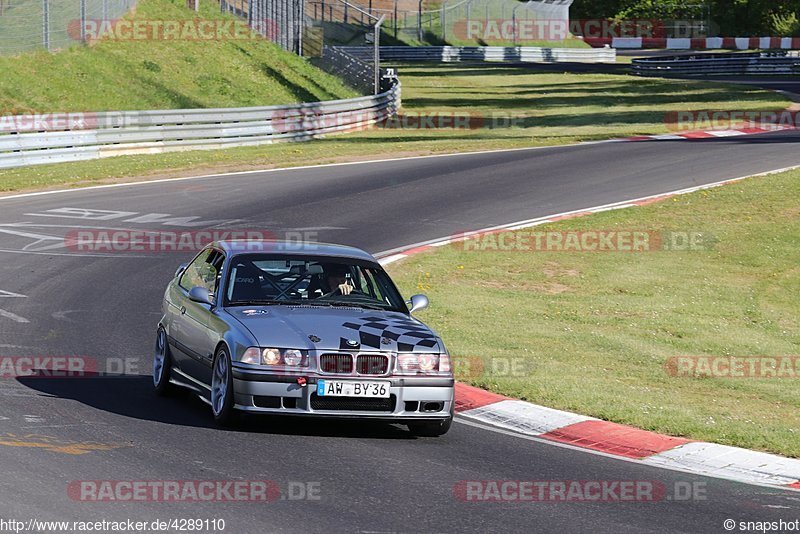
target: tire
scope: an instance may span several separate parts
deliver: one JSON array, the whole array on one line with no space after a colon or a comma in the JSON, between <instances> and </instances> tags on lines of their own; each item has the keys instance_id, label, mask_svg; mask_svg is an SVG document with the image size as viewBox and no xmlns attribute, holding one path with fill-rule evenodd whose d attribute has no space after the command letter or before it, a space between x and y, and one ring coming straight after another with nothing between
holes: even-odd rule
<instances>
[{"instance_id":1,"label":"tire","mask_svg":"<svg viewBox=\"0 0 800 534\"><path fill-rule=\"evenodd\" d=\"M413 435L423 437L438 437L447 433L452 425L453 417L452 415L445 419L434 421L427 421L408 423L408 428Z\"/></svg>"},{"instance_id":2,"label":"tire","mask_svg":"<svg viewBox=\"0 0 800 534\"><path fill-rule=\"evenodd\" d=\"M218 349L213 361L212 374L211 394L212 412L215 423L221 426L228 426L233 422L234 416L234 402L231 360L227 348L222 347Z\"/></svg>"},{"instance_id":3,"label":"tire","mask_svg":"<svg viewBox=\"0 0 800 534\"><path fill-rule=\"evenodd\" d=\"M153 383L156 394L160 396L165 396L173 392L175 388L170 382L172 370L172 357L170 351L166 333L163 327L159 327L154 351L153 364Z\"/></svg>"}]
</instances>

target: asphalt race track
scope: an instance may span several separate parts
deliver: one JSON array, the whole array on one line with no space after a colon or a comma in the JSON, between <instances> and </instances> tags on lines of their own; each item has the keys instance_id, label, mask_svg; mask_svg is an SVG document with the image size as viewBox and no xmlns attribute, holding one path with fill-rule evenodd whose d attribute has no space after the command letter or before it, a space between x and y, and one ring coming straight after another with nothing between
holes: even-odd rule
<instances>
[{"instance_id":1,"label":"asphalt race track","mask_svg":"<svg viewBox=\"0 0 800 534\"><path fill-rule=\"evenodd\" d=\"M732 139L612 143L323 167L143 184L0 200L0 356L85 355L114 371L125 360L134 376L69 379L41 378L0 379L0 499L5 517L84 520L198 518L227 520L226 532L245 533L282 531L327 532L721 532L724 519L761 521L798 518L800 494L663 470L459 423L445 437L413 439L402 426L250 418L233 431L214 428L208 407L188 394L162 400L152 393L149 372L162 292L177 265L190 257L187 253L81 255L63 246L63 235L78 227L166 230L209 227L318 232L318 239L355 245L374 252L453 233L654 194L800 164L800 133L791 132ZM659 480L671 493L676 484L699 483L708 498L687 501L666 498L659 502L529 503L462 502L454 496L453 486L464 480ZM233 480L275 480L287 498L268 503L79 502L70 498L68 484L82 480ZM289 489L309 483L319 491L319 500L289 498ZM95 210L81 218L65 208Z\"/></svg>"}]
</instances>

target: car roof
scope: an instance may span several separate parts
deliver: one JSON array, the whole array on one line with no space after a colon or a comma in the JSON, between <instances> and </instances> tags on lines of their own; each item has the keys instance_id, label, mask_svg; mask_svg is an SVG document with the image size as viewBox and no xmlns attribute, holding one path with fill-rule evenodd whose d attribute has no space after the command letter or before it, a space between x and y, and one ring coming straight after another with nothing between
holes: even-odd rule
<instances>
[{"instance_id":1,"label":"car roof","mask_svg":"<svg viewBox=\"0 0 800 534\"><path fill-rule=\"evenodd\" d=\"M297 256L325 256L364 260L374 262L378 262L372 255L360 249L350 246L326 243L279 240L251 240L241 239L239 240L231 240L217 241L212 244L230 256L234 256L242 254L262 253Z\"/></svg>"}]
</instances>

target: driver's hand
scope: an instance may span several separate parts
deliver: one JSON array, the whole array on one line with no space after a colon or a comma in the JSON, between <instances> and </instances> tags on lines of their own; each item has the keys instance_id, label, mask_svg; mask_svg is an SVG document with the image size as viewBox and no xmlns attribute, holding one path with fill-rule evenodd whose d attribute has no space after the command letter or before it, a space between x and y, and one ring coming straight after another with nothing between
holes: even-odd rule
<instances>
[{"instance_id":1,"label":"driver's hand","mask_svg":"<svg viewBox=\"0 0 800 534\"><path fill-rule=\"evenodd\" d=\"M342 284L341 284L337 287L342 295L350 295L354 288L350 285L346 283Z\"/></svg>"}]
</instances>

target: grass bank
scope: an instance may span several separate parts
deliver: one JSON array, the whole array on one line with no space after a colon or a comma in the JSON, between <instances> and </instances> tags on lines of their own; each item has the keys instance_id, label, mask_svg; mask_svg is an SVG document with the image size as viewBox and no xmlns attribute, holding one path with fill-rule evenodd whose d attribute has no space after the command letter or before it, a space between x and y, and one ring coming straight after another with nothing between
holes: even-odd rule
<instances>
[{"instance_id":1,"label":"grass bank","mask_svg":"<svg viewBox=\"0 0 800 534\"><path fill-rule=\"evenodd\" d=\"M75 45L54 53L41 51L0 58L0 113L20 112L87 111L193 108L253 106L346 98L357 95L337 78L315 68L301 58L262 39L124 39L125 34L119 32L123 39L105 39L88 46ZM127 18L143 21L176 22L186 28L199 27L201 21L210 21L218 27L233 17L220 13L213 2L202 2L199 14L187 9L184 0L142 0ZM57 20L64 25L70 18L65 16Z\"/></svg>"}]
</instances>

